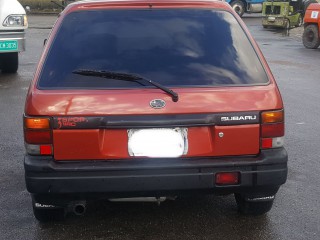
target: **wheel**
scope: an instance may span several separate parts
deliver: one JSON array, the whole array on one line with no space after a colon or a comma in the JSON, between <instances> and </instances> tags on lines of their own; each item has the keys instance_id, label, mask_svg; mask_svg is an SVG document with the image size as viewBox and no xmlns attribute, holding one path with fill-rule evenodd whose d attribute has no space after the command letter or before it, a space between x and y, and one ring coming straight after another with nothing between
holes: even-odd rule
<instances>
[{"instance_id":1,"label":"wheel","mask_svg":"<svg viewBox=\"0 0 320 240\"><path fill-rule=\"evenodd\" d=\"M268 200L264 201L255 202L253 201L249 201L247 200L245 195L240 195L242 194L235 193L235 199L237 204L238 210L241 214L246 215L253 215L255 216L262 215L270 211L272 207L273 203L273 199Z\"/></svg>"},{"instance_id":2,"label":"wheel","mask_svg":"<svg viewBox=\"0 0 320 240\"><path fill-rule=\"evenodd\" d=\"M301 14L300 13L297 24L296 23L296 27L298 27L302 26L303 22L303 19Z\"/></svg>"},{"instance_id":3,"label":"wheel","mask_svg":"<svg viewBox=\"0 0 320 240\"><path fill-rule=\"evenodd\" d=\"M304 46L307 48L311 49L315 49L319 47L320 43L319 33L317 25L312 24L305 27L302 38Z\"/></svg>"},{"instance_id":4,"label":"wheel","mask_svg":"<svg viewBox=\"0 0 320 240\"><path fill-rule=\"evenodd\" d=\"M45 222L61 221L65 219L67 211L67 209L63 207L59 207L53 206L47 203L39 203L37 198L33 196L32 197L33 213L36 219L40 222L46 223Z\"/></svg>"},{"instance_id":5,"label":"wheel","mask_svg":"<svg viewBox=\"0 0 320 240\"><path fill-rule=\"evenodd\" d=\"M2 61L1 68L3 73L16 73L18 69L18 52L14 52L10 53L2 53Z\"/></svg>"},{"instance_id":6,"label":"wheel","mask_svg":"<svg viewBox=\"0 0 320 240\"><path fill-rule=\"evenodd\" d=\"M244 3L240 0L236 0L232 2L231 2L230 6L231 4L231 6L237 14L241 17L243 16L241 15L243 15L245 11L245 7Z\"/></svg>"}]
</instances>

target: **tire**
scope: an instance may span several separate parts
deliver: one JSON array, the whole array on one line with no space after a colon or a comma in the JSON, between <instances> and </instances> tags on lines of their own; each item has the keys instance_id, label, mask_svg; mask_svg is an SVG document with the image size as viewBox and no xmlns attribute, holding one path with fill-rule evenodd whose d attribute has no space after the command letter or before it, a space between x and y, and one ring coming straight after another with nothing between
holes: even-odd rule
<instances>
[{"instance_id":1,"label":"tire","mask_svg":"<svg viewBox=\"0 0 320 240\"><path fill-rule=\"evenodd\" d=\"M37 202L33 196L32 198L33 214L38 221L42 223L50 222L61 221L65 219L67 211L67 209L62 207L54 207L46 208L43 206L41 207L37 206L36 202ZM51 204L46 203L42 205L49 205Z\"/></svg>"},{"instance_id":2,"label":"tire","mask_svg":"<svg viewBox=\"0 0 320 240\"><path fill-rule=\"evenodd\" d=\"M304 30L302 38L303 43L306 48L311 49L315 49L319 47L320 43L320 39L319 35L318 26L313 24L305 27Z\"/></svg>"},{"instance_id":3,"label":"tire","mask_svg":"<svg viewBox=\"0 0 320 240\"><path fill-rule=\"evenodd\" d=\"M231 6L237 14L241 17L243 16L241 15L243 15L245 11L245 7L244 3L240 0L236 0L232 2L231 2L230 6L231 4Z\"/></svg>"},{"instance_id":4,"label":"tire","mask_svg":"<svg viewBox=\"0 0 320 240\"><path fill-rule=\"evenodd\" d=\"M271 210L273 203L273 199L271 200L255 202L246 200L246 196L241 194L235 193L235 199L237 204L238 210L238 212L244 215L248 215L257 216L265 214Z\"/></svg>"},{"instance_id":5,"label":"tire","mask_svg":"<svg viewBox=\"0 0 320 240\"><path fill-rule=\"evenodd\" d=\"M2 61L1 68L3 73L16 73L18 69L18 52L15 52L11 53L2 53Z\"/></svg>"},{"instance_id":6,"label":"tire","mask_svg":"<svg viewBox=\"0 0 320 240\"><path fill-rule=\"evenodd\" d=\"M300 13L297 24L296 23L296 27L298 27L302 26L303 22L303 19L301 14Z\"/></svg>"}]
</instances>

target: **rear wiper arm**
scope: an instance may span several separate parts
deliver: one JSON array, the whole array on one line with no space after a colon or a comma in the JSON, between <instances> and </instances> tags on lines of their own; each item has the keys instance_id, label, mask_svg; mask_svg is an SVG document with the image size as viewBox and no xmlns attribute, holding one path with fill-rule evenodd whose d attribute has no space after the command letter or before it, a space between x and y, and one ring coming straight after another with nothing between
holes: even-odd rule
<instances>
[{"instance_id":1,"label":"rear wiper arm","mask_svg":"<svg viewBox=\"0 0 320 240\"><path fill-rule=\"evenodd\" d=\"M177 102L179 98L178 94L172 90L158 83L146 78L140 76L136 74L132 74L117 72L109 71L97 70L83 69L79 69L74 71L71 73L87 76L92 76L105 78L117 80L134 81L138 82L145 81L169 94L172 98L173 102Z\"/></svg>"}]
</instances>

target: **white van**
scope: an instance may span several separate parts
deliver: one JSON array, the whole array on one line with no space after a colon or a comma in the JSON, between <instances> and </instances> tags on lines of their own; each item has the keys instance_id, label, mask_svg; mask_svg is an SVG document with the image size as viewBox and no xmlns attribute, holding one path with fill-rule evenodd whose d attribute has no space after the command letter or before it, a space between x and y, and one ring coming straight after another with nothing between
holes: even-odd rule
<instances>
[{"instance_id":1,"label":"white van","mask_svg":"<svg viewBox=\"0 0 320 240\"><path fill-rule=\"evenodd\" d=\"M25 30L28 26L27 18L25 10L17 0L0 0L0 68L2 72L9 73L13 73L17 72L18 66L18 53L24 51L25 51Z\"/></svg>"}]
</instances>

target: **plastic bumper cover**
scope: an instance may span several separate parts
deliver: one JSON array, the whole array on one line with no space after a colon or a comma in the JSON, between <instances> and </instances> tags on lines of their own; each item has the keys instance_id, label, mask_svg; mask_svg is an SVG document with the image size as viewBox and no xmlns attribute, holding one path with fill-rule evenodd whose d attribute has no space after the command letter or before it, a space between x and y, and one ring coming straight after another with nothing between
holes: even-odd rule
<instances>
[{"instance_id":1,"label":"plastic bumper cover","mask_svg":"<svg viewBox=\"0 0 320 240\"><path fill-rule=\"evenodd\" d=\"M79 194L102 193L111 196L115 196L122 195L126 196L143 195L148 195L145 193L164 193L168 192L175 193L192 190L219 193L243 192L253 188L257 189L272 188L278 188L281 184L285 183L287 176L287 153L283 147L278 149L264 150L259 156L215 158L204 157L200 158L181 159L142 159L95 161L71 161L59 162L55 161L50 157L25 156L25 175L27 188L29 192L36 194ZM240 172L240 183L236 185L222 186L215 185L215 174L219 172Z\"/></svg>"}]
</instances>

